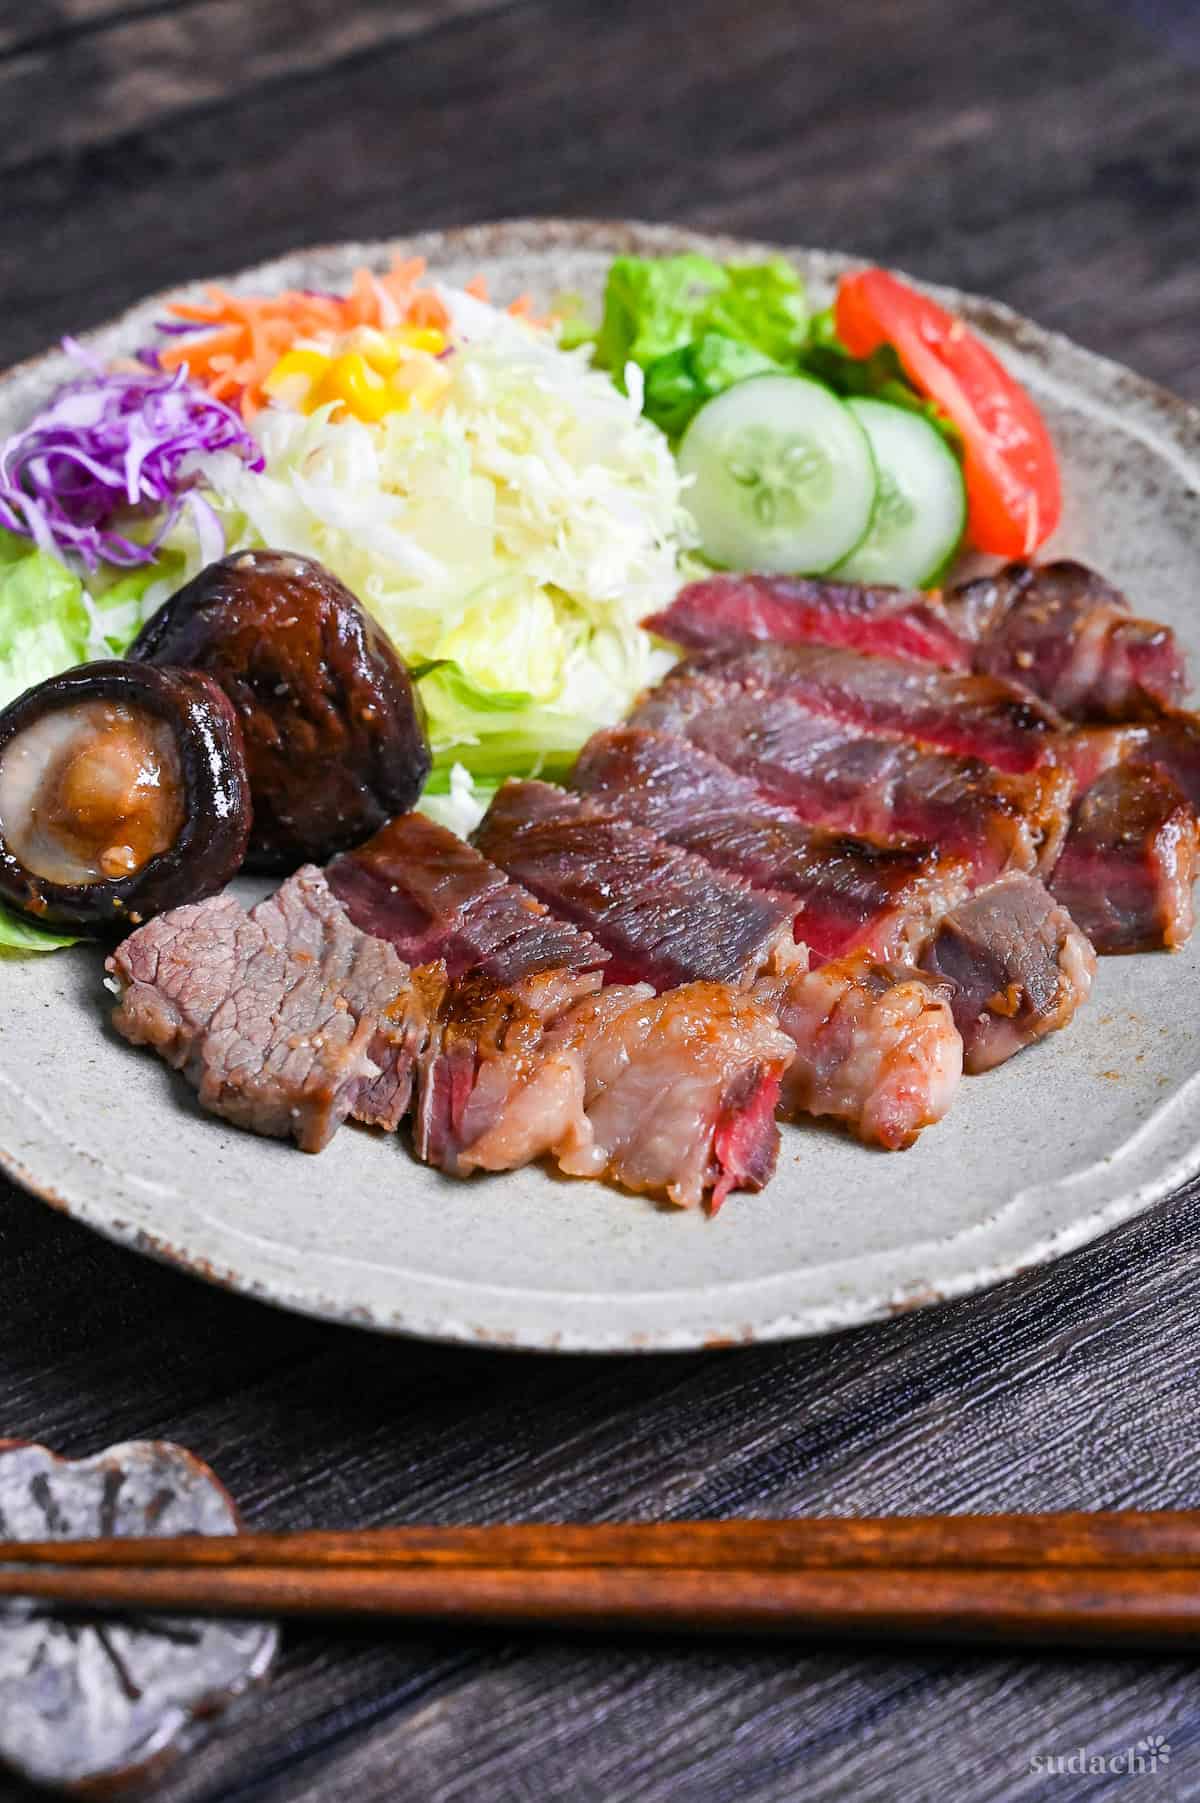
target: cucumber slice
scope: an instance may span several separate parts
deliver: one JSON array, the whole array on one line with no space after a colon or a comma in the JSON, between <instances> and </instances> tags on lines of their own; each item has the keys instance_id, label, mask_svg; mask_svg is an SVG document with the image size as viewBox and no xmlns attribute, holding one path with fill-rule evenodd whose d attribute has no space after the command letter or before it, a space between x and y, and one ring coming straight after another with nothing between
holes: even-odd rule
<instances>
[{"instance_id":1,"label":"cucumber slice","mask_svg":"<svg viewBox=\"0 0 1200 1803\"><path fill-rule=\"evenodd\" d=\"M907 587L931 586L954 555L966 525L966 491L960 464L944 438L926 418L911 410L872 399L853 398L845 402L870 439L878 473L878 500L867 536L838 567L838 576L868 584L886 583Z\"/></svg>"},{"instance_id":2,"label":"cucumber slice","mask_svg":"<svg viewBox=\"0 0 1200 1803\"><path fill-rule=\"evenodd\" d=\"M868 532L875 503L877 477L865 428L827 388L806 377L768 374L742 380L704 405L688 426L677 452L680 471L693 479L683 498L698 527L704 554L715 563L731 567L802 574L819 574L846 557Z\"/></svg>"}]
</instances>

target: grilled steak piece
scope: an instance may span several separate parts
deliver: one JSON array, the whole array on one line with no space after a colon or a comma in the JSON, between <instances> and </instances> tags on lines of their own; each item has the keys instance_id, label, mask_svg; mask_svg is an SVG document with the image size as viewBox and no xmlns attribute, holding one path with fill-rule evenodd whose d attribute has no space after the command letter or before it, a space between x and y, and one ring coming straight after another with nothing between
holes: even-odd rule
<instances>
[{"instance_id":1,"label":"grilled steak piece","mask_svg":"<svg viewBox=\"0 0 1200 1803\"><path fill-rule=\"evenodd\" d=\"M295 957L312 959L357 1013L378 1011L378 974L406 968L377 937L356 928L330 887L325 874L304 865L272 895L251 910L250 916L277 946L286 946ZM427 1041L429 1004L427 975L432 976L434 997L439 993L440 972L414 972L380 1013L370 1048L370 1058L378 1073L365 1082L351 1109L352 1117L363 1124L394 1130L407 1113L411 1103L417 1055Z\"/></svg>"},{"instance_id":2,"label":"grilled steak piece","mask_svg":"<svg viewBox=\"0 0 1200 1803\"><path fill-rule=\"evenodd\" d=\"M495 1163L485 1168L512 1168L535 1160L575 1130L581 1103L580 1071L546 1066L545 1033L580 1001L600 988L602 973L542 972L506 986L480 969L445 987L432 1014L430 1035L422 1056L418 1105L412 1126L417 1157L453 1175L464 1175L477 1165L467 1154L498 1128L511 1155L508 1166ZM610 993L624 999L630 993L617 985Z\"/></svg>"},{"instance_id":3,"label":"grilled steak piece","mask_svg":"<svg viewBox=\"0 0 1200 1803\"><path fill-rule=\"evenodd\" d=\"M666 609L642 622L650 630L690 650L733 649L759 640L791 644L818 643L929 664L949 670L969 671L972 652L947 616L936 593L761 574L718 575L685 586Z\"/></svg>"},{"instance_id":4,"label":"grilled steak piece","mask_svg":"<svg viewBox=\"0 0 1200 1803\"><path fill-rule=\"evenodd\" d=\"M585 1102L593 1143L575 1145L558 1160L562 1169L576 1175L608 1174L635 1192L664 1193L675 1203L690 1207L707 1192L714 1213L732 1189L762 1189L774 1171L780 1142L775 1117L781 1081L793 1055L793 1046L770 1014L746 994L721 983L692 982L653 998L638 998L593 1036L587 1062ZM590 1017L601 1010L603 997L576 1010L571 1031L591 1033Z\"/></svg>"},{"instance_id":5,"label":"grilled steak piece","mask_svg":"<svg viewBox=\"0 0 1200 1803\"><path fill-rule=\"evenodd\" d=\"M1125 761L1145 761L1150 728L1138 725L1077 727L1059 739L1058 762L1071 773L1077 798L1089 789L1104 774Z\"/></svg>"},{"instance_id":6,"label":"grilled steak piece","mask_svg":"<svg viewBox=\"0 0 1200 1803\"><path fill-rule=\"evenodd\" d=\"M953 985L952 1010L964 1044L964 1068L972 1074L990 1069L1032 1042L1067 1024L1089 993L1096 962L1093 947L1066 911L1038 881L1024 874L1012 874L971 896L946 916L920 956L921 969Z\"/></svg>"},{"instance_id":7,"label":"grilled steak piece","mask_svg":"<svg viewBox=\"0 0 1200 1803\"><path fill-rule=\"evenodd\" d=\"M1200 715L1182 710L1163 709L1149 719L1136 740L1123 745L1125 758L1151 763L1168 774L1200 814Z\"/></svg>"},{"instance_id":8,"label":"grilled steak piece","mask_svg":"<svg viewBox=\"0 0 1200 1803\"><path fill-rule=\"evenodd\" d=\"M228 895L180 908L157 918L122 943L106 964L122 990L113 1025L133 1043L150 1045L193 1084L204 1107L258 1133L294 1138L305 1151L321 1151L346 1116L362 1102L373 1116L384 1108L382 1097L371 1099L372 1086L387 1076L388 1109L412 1074L404 1017L412 990L408 968L388 945L359 933L331 902L321 873L309 866L290 881L285 899L275 898L249 915ZM391 1065L385 1073L376 1060L382 1053Z\"/></svg>"},{"instance_id":9,"label":"grilled steak piece","mask_svg":"<svg viewBox=\"0 0 1200 1803\"><path fill-rule=\"evenodd\" d=\"M745 985L766 969L788 967L800 955L792 933L793 904L786 898L762 893L599 805L540 782L509 781L499 790L475 836L478 849L557 913L588 930L612 955L604 976L612 982L647 982L660 991L694 979Z\"/></svg>"},{"instance_id":10,"label":"grilled steak piece","mask_svg":"<svg viewBox=\"0 0 1200 1803\"><path fill-rule=\"evenodd\" d=\"M788 1115L833 1116L863 1141L894 1150L912 1145L923 1128L943 1118L956 1092L963 1068L963 1045L948 1002L953 988L909 967L881 964L862 952L786 978L763 979L751 993L773 1009L784 1032L793 1040L797 1052L783 1079L782 1108Z\"/></svg>"},{"instance_id":11,"label":"grilled steak piece","mask_svg":"<svg viewBox=\"0 0 1200 1803\"><path fill-rule=\"evenodd\" d=\"M564 967L585 971L607 961L609 955L587 932L567 921L556 919L546 907L458 837L418 813L396 816L361 847L334 860L327 870L329 885L356 926L389 942L411 966L442 960L451 979L477 968L503 985L538 972Z\"/></svg>"},{"instance_id":12,"label":"grilled steak piece","mask_svg":"<svg viewBox=\"0 0 1200 1803\"><path fill-rule=\"evenodd\" d=\"M782 1076L794 1049L772 1018L745 993L720 984L693 982L656 997L647 985L612 985L584 1000L549 973L505 989L477 972L448 991L428 1055L415 1133L418 1155L452 1173L511 1169L549 1154L566 1174L608 1178L636 1192L661 1194L681 1206L695 1206L707 1196L714 1212L732 1189L760 1189L772 1175L779 1147L775 1111ZM599 983L598 972L581 980Z\"/></svg>"},{"instance_id":13,"label":"grilled steak piece","mask_svg":"<svg viewBox=\"0 0 1200 1803\"><path fill-rule=\"evenodd\" d=\"M1050 887L1100 953L1126 953L1184 945L1193 927L1192 885L1196 872L1198 834L1195 810L1167 773L1148 765L1124 763L1101 775L1081 799Z\"/></svg>"},{"instance_id":14,"label":"grilled steak piece","mask_svg":"<svg viewBox=\"0 0 1200 1803\"><path fill-rule=\"evenodd\" d=\"M717 652L691 661L686 669L715 675L747 692L791 700L813 714L874 733L916 741L938 749L978 758L1000 770L1022 773L1054 761L1056 736L1066 724L1051 707L1011 683L989 676L954 674L892 659L821 645L788 646L769 644L732 652Z\"/></svg>"},{"instance_id":15,"label":"grilled steak piece","mask_svg":"<svg viewBox=\"0 0 1200 1803\"><path fill-rule=\"evenodd\" d=\"M906 839L930 844L969 863L977 883L1010 870L1053 864L1065 835L1071 778L1053 766L1019 776L997 772L981 761L928 750L815 717L786 699L749 695L711 675L673 675L641 701L630 719L633 726L679 734L753 781L763 797L786 807L809 824L885 840Z\"/></svg>"},{"instance_id":16,"label":"grilled steak piece","mask_svg":"<svg viewBox=\"0 0 1200 1803\"><path fill-rule=\"evenodd\" d=\"M973 669L1023 684L1071 719L1087 721L1136 719L1181 699L1187 683L1182 652L1169 626L1131 616L1126 597L1094 572L1076 562L1060 561L1037 566L1012 562L996 574L960 586L947 597L947 613L962 635L976 644Z\"/></svg>"},{"instance_id":17,"label":"grilled steak piece","mask_svg":"<svg viewBox=\"0 0 1200 1803\"><path fill-rule=\"evenodd\" d=\"M582 750L573 775L574 785L604 806L762 889L791 897L795 910L794 937L807 945L812 964L861 948L884 960L901 957L912 942L923 941L936 919L968 892L970 871L966 862L917 844L886 845L806 827L788 810L764 800L755 785L685 739L632 728L597 732Z\"/></svg>"}]
</instances>

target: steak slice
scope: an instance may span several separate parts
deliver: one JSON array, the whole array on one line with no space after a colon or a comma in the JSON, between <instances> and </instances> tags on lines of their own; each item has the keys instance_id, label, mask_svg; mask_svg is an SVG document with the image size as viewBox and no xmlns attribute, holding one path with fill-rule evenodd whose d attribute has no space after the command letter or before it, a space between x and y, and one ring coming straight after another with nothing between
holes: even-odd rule
<instances>
[{"instance_id":1,"label":"steak slice","mask_svg":"<svg viewBox=\"0 0 1200 1803\"><path fill-rule=\"evenodd\" d=\"M751 993L771 1009L797 1050L783 1080L781 1107L789 1115L829 1116L840 1121L859 1139L894 1151L913 1145L923 1128L943 1118L955 1096L963 1068L963 1045L949 1004L953 988L910 967L881 963L862 952L786 978L763 979Z\"/></svg>"},{"instance_id":2,"label":"steak slice","mask_svg":"<svg viewBox=\"0 0 1200 1803\"><path fill-rule=\"evenodd\" d=\"M1123 594L1086 566L1066 560L1039 565L1011 563L995 574L960 586L947 597L947 613L964 638L975 642L974 670L1021 683L1068 717L1080 721L1133 720L1179 701L1187 687L1184 659L1173 631L1164 624L1133 617Z\"/></svg>"},{"instance_id":3,"label":"steak slice","mask_svg":"<svg viewBox=\"0 0 1200 1803\"><path fill-rule=\"evenodd\" d=\"M1064 907L1036 879L1016 872L979 891L946 915L919 958L921 970L952 985L952 1010L964 1043L964 1069L973 1074L992 1068L1029 1044L1066 1025L1089 994L1096 963L1094 949Z\"/></svg>"},{"instance_id":4,"label":"steak slice","mask_svg":"<svg viewBox=\"0 0 1200 1803\"><path fill-rule=\"evenodd\" d=\"M604 978L616 982L647 982L658 991L695 979L745 985L766 969L787 967L799 957L792 930L794 907L788 898L762 893L588 799L537 781L509 781L500 788L476 834L478 849L557 913L583 927L612 954Z\"/></svg>"},{"instance_id":5,"label":"steak slice","mask_svg":"<svg viewBox=\"0 0 1200 1803\"><path fill-rule=\"evenodd\" d=\"M784 644L825 644L962 671L970 670L972 652L944 611L936 593L761 574L716 575L683 587L668 608L643 621L644 627L689 650L734 649L760 640Z\"/></svg>"},{"instance_id":6,"label":"steak slice","mask_svg":"<svg viewBox=\"0 0 1200 1803\"><path fill-rule=\"evenodd\" d=\"M326 872L331 889L357 927L389 942L406 962L417 967L441 959L451 980L474 968L506 985L539 971L565 967L588 970L606 961L609 954L583 929L551 914L546 907L454 834L415 812L393 818L361 847L334 860Z\"/></svg>"},{"instance_id":7,"label":"steak slice","mask_svg":"<svg viewBox=\"0 0 1200 1803\"><path fill-rule=\"evenodd\" d=\"M748 695L713 675L672 676L641 701L631 717L631 725L681 735L753 781L764 798L786 807L808 824L884 840L916 840L968 861L975 882L983 882L1009 869L1028 870L1053 863L1065 836L1071 777L1054 766L1020 775L997 772L981 761L929 750L816 717L786 699Z\"/></svg>"},{"instance_id":8,"label":"steak slice","mask_svg":"<svg viewBox=\"0 0 1200 1803\"><path fill-rule=\"evenodd\" d=\"M249 914L229 895L173 910L137 930L106 962L122 993L112 1023L129 1041L153 1047L197 1089L202 1106L237 1124L274 1137L293 1137L305 1151L319 1152L360 1101L375 1113L382 1104L367 1098L384 1073L375 1058L381 1052L394 1062L389 1091L393 1096L412 1072L401 1072L405 1038L396 1021L411 991L410 972L389 946L360 934L331 902L320 872L307 866L284 887L287 893Z\"/></svg>"},{"instance_id":9,"label":"steak slice","mask_svg":"<svg viewBox=\"0 0 1200 1803\"><path fill-rule=\"evenodd\" d=\"M1163 771L1148 765L1124 762L1099 777L1083 796L1049 887L1100 953L1125 953L1182 946L1193 927L1192 885L1196 872L1198 836L1196 812L1173 780Z\"/></svg>"},{"instance_id":10,"label":"steak slice","mask_svg":"<svg viewBox=\"0 0 1200 1803\"><path fill-rule=\"evenodd\" d=\"M602 973L541 972L507 986L480 969L445 987L431 1013L431 1031L420 1062L419 1098L413 1126L416 1156L455 1176L476 1168L466 1154L494 1131L507 1147L509 1163L486 1168L510 1168L533 1161L564 1139L577 1123L582 1094L578 1070L546 1068L545 1033L577 1003L600 988ZM624 999L629 992L617 985L610 993Z\"/></svg>"},{"instance_id":11,"label":"steak slice","mask_svg":"<svg viewBox=\"0 0 1200 1803\"><path fill-rule=\"evenodd\" d=\"M1053 709L1024 690L995 676L954 674L881 656L866 656L837 646L764 644L692 660L686 669L715 675L745 691L790 700L813 714L872 732L913 741L942 750L980 759L1000 770L1022 773L1055 761L1056 738L1066 723Z\"/></svg>"},{"instance_id":12,"label":"steak slice","mask_svg":"<svg viewBox=\"0 0 1200 1803\"><path fill-rule=\"evenodd\" d=\"M1140 725L1118 725L1077 728L1064 735L1059 744L1058 761L1071 773L1077 797L1087 791L1101 776L1122 762L1146 759L1150 729Z\"/></svg>"},{"instance_id":13,"label":"steak slice","mask_svg":"<svg viewBox=\"0 0 1200 1803\"><path fill-rule=\"evenodd\" d=\"M807 946L813 964L861 948L884 960L901 957L913 941L923 941L935 920L968 891L970 871L966 862L918 844L884 844L806 827L788 810L765 800L753 783L682 737L632 728L598 731L582 750L573 774L573 785L601 804L762 889L790 897L795 909L793 936Z\"/></svg>"},{"instance_id":14,"label":"steak slice","mask_svg":"<svg viewBox=\"0 0 1200 1803\"><path fill-rule=\"evenodd\" d=\"M612 985L583 999L548 973L507 989L477 972L449 990L439 1014L418 1110L416 1142L419 1156L454 1174L511 1169L549 1155L566 1174L608 1178L635 1192L662 1195L679 1206L695 1206L707 1197L714 1213L732 1189L760 1189L772 1175L780 1142L774 1114L782 1075L792 1055L792 1044L748 994L717 983L690 983L656 997L647 985ZM599 984L599 972L578 980Z\"/></svg>"},{"instance_id":15,"label":"steak slice","mask_svg":"<svg viewBox=\"0 0 1200 1803\"><path fill-rule=\"evenodd\" d=\"M250 918L263 927L273 942L317 962L328 985L336 988L356 1014L375 1013L378 1017L369 1055L377 1073L364 1083L350 1110L355 1121L393 1131L407 1113L412 1099L416 1060L428 1033L428 1005L424 973L411 973L379 938L356 928L321 872L312 866L303 866L269 898L251 910ZM411 977L380 1010L378 1005L381 979L399 967Z\"/></svg>"},{"instance_id":16,"label":"steak slice","mask_svg":"<svg viewBox=\"0 0 1200 1803\"><path fill-rule=\"evenodd\" d=\"M1135 742L1126 743L1125 757L1151 763L1169 775L1196 811L1200 814L1200 716L1191 712L1174 709L1163 709L1148 719Z\"/></svg>"}]
</instances>

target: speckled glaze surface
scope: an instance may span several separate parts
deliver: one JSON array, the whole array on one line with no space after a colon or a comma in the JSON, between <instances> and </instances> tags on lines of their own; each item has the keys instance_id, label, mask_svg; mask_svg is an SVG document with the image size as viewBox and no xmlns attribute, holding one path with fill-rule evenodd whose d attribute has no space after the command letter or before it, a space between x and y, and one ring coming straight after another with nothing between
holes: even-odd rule
<instances>
[{"instance_id":1,"label":"speckled glaze surface","mask_svg":"<svg viewBox=\"0 0 1200 1803\"><path fill-rule=\"evenodd\" d=\"M763 1195L734 1197L714 1221L536 1170L456 1184L416 1165L402 1142L348 1129L317 1159L203 1118L183 1084L152 1058L123 1045L107 1026L100 957L90 949L4 962L0 1035L0 1162L18 1182L111 1238L277 1305L386 1332L512 1347L570 1351L685 1349L819 1333L972 1291L1069 1250L1154 1203L1200 1167L1200 934L1183 953L1103 960L1091 1001L1070 1029L986 1077L967 1081L950 1117L905 1154L874 1153L819 1127L786 1127L778 1176ZM936 289L991 341L1044 407L1063 461L1067 506L1052 551L1086 559L1127 589L1138 610L1170 622L1200 668L1200 617L1193 598L1200 557L1200 412L992 303ZM766 247L627 222L504 222L406 242L452 282L484 270L498 299L531 288L541 303L565 288L597 297L610 256L622 249L756 255ZM386 262L392 245L344 245L311 250L243 273L235 286L337 285L358 261ZM65 373L54 354L0 376L0 433L22 422ZM158 296L92 338L105 353L135 348L162 307ZM820 305L849 259L788 247Z\"/></svg>"}]
</instances>

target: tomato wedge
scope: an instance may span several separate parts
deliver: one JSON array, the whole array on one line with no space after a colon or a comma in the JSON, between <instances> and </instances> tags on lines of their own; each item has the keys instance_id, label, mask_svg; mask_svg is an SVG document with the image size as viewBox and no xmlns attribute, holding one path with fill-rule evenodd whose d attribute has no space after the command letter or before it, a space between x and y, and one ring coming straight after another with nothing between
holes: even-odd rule
<instances>
[{"instance_id":1,"label":"tomato wedge","mask_svg":"<svg viewBox=\"0 0 1200 1803\"><path fill-rule=\"evenodd\" d=\"M834 306L838 335L854 357L867 357L886 342L894 348L909 380L957 427L963 439L968 508L968 539L980 551L1006 557L1028 557L1053 533L1061 514L1061 483L1052 443L1043 419L1028 394L962 321L882 268L842 277Z\"/></svg>"}]
</instances>

